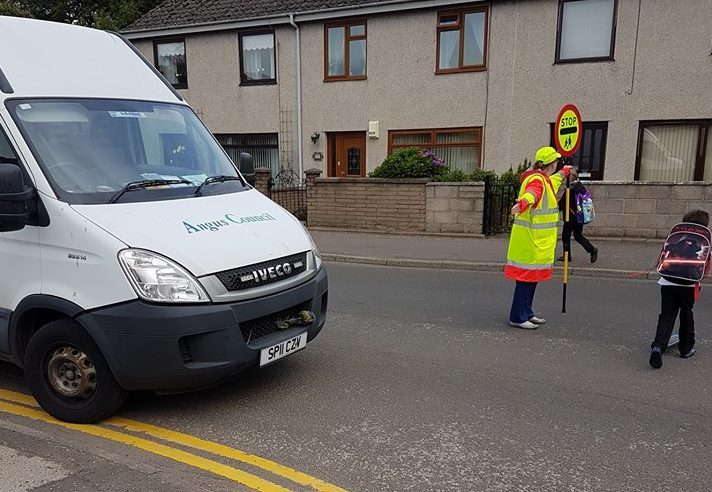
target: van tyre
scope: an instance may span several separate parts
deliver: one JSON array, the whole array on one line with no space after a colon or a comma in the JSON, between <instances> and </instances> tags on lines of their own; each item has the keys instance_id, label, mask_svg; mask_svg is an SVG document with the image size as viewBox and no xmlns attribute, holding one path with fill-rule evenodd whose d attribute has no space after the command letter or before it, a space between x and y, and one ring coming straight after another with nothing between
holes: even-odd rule
<instances>
[{"instance_id":1,"label":"van tyre","mask_svg":"<svg viewBox=\"0 0 712 492\"><path fill-rule=\"evenodd\" d=\"M94 341L76 321L64 319L51 322L45 325L30 339L25 356L25 376L31 392L43 409L53 416L64 421L76 423L95 423L107 418L116 412L126 399L127 392L118 384L100 350Z\"/></svg>"}]
</instances>

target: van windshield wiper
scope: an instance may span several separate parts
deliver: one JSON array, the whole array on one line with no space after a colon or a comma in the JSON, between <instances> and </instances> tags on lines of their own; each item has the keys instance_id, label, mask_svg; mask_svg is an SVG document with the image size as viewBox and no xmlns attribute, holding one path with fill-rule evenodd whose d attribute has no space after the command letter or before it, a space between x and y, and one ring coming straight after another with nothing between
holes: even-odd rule
<instances>
[{"instance_id":1,"label":"van windshield wiper","mask_svg":"<svg viewBox=\"0 0 712 492\"><path fill-rule=\"evenodd\" d=\"M114 203L126 192L134 190L147 188L155 186L160 186L176 184L194 184L190 181L185 179L151 179L153 180L148 180L132 182L127 183L123 188L113 195L107 203Z\"/></svg>"},{"instance_id":2,"label":"van windshield wiper","mask_svg":"<svg viewBox=\"0 0 712 492\"><path fill-rule=\"evenodd\" d=\"M199 185L194 194L196 196L202 196L202 192L204 188L207 184L219 182L223 182L233 180L239 180L243 185L247 185L241 176L219 175L208 177Z\"/></svg>"}]
</instances>

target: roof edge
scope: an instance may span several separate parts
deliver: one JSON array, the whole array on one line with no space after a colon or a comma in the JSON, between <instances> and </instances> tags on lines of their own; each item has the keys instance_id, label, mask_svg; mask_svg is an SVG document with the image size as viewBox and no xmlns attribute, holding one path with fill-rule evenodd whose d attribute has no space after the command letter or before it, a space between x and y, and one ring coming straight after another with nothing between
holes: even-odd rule
<instances>
[{"instance_id":1,"label":"roof edge","mask_svg":"<svg viewBox=\"0 0 712 492\"><path fill-rule=\"evenodd\" d=\"M262 26L289 24L289 17L293 14L295 22L306 22L346 17L435 8L464 4L473 4L490 3L485 0L422 0L418 1L398 0L393 0L388 2L370 3L365 3L354 6L299 12L284 13L277 15L204 23L189 24L163 28L132 29L122 30L121 34L128 39L133 40L137 39L190 34L239 29Z\"/></svg>"}]
</instances>

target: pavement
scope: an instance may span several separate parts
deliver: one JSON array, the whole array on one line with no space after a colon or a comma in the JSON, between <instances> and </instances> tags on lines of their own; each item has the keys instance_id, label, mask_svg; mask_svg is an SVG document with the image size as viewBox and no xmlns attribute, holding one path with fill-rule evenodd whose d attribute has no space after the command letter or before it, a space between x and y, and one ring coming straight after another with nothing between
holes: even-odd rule
<instances>
[{"instance_id":1,"label":"pavement","mask_svg":"<svg viewBox=\"0 0 712 492\"><path fill-rule=\"evenodd\" d=\"M509 238L507 234L492 237L421 234L415 235L363 233L310 228L313 237L325 261L331 261L408 267L486 271L502 271L506 255ZM581 246L572 239L572 259L569 272L570 276L584 276L639 279L657 279L656 264L663 240L639 240L588 237L599 250L597 262L592 264L589 256ZM563 273L563 262L556 262L555 272ZM557 245L557 257L563 254L560 240Z\"/></svg>"}]
</instances>

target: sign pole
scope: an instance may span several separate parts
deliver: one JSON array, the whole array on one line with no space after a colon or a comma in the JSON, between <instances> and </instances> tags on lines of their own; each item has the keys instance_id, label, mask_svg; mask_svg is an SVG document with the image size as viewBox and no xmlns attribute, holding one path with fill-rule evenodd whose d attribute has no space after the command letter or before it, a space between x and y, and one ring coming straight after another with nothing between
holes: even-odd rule
<instances>
[{"instance_id":1,"label":"sign pole","mask_svg":"<svg viewBox=\"0 0 712 492\"><path fill-rule=\"evenodd\" d=\"M569 251L565 250L563 254L564 258L563 287L562 313L566 313L567 288L568 280L568 271ZM567 176L566 180L565 199L565 210L564 215L565 223L568 223L570 216L570 176ZM566 162L566 159L563 160ZM570 249L570 243L569 246Z\"/></svg>"},{"instance_id":2,"label":"sign pole","mask_svg":"<svg viewBox=\"0 0 712 492\"><path fill-rule=\"evenodd\" d=\"M576 152L580 145L582 133L582 121L578 109L573 104L567 104L559 112L555 125L555 144L559 153L562 155L562 161L564 165L570 164L570 159ZM562 313L566 313L567 286L568 282L569 251L564 250L564 261L562 303ZM570 219L570 177L566 177L564 220L566 225Z\"/></svg>"}]
</instances>

